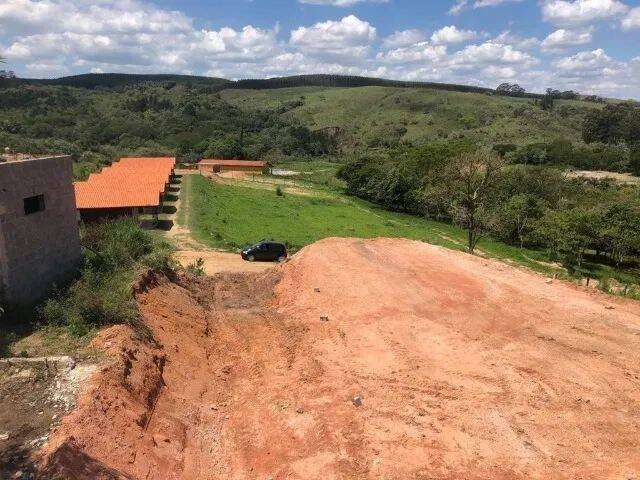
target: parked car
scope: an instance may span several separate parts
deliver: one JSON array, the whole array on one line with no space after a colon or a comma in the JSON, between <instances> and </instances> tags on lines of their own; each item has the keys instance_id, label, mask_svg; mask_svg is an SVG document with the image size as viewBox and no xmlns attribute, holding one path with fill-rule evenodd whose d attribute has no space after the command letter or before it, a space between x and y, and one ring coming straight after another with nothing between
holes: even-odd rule
<instances>
[{"instance_id":1,"label":"parked car","mask_svg":"<svg viewBox=\"0 0 640 480\"><path fill-rule=\"evenodd\" d=\"M287 257L287 253L285 245L280 243L269 241L261 241L260 243L247 247L241 251L241 255L244 260L251 261L274 261L283 262Z\"/></svg>"}]
</instances>

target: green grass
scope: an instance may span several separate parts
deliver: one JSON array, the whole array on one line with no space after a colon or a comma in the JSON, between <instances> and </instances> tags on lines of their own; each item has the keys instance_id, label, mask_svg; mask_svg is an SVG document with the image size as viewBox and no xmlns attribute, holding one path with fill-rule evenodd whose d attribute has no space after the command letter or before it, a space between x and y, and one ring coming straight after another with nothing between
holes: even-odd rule
<instances>
[{"instance_id":1,"label":"green grass","mask_svg":"<svg viewBox=\"0 0 640 480\"><path fill-rule=\"evenodd\" d=\"M292 180L301 185L307 185L316 188L333 191L343 191L345 187L345 183L336 177L336 173L344 163L321 160L315 160L311 161L303 161L281 162L277 163L275 167L280 169L298 172L298 175L289 177L278 177Z\"/></svg>"},{"instance_id":2,"label":"green grass","mask_svg":"<svg viewBox=\"0 0 640 480\"><path fill-rule=\"evenodd\" d=\"M219 184L197 175L183 176L183 190L189 197L188 223L193 235L203 244L232 251L264 239L271 239L285 243L292 252L326 237L355 237L360 238L399 237L417 240L460 251L466 251L466 232L455 226L410 215L383 210L371 204L322 187L317 189L320 196L286 194L278 197L274 188L259 184L240 183L233 185ZM601 280L613 279L622 285L635 285L628 296L639 295L640 273L636 270L618 270L609 265L584 261L580 271L571 276L566 269L556 264L544 250L521 249L486 237L478 245L478 254L530 269L546 275L575 280L585 276ZM314 192L307 186L307 193Z\"/></svg>"},{"instance_id":3,"label":"green grass","mask_svg":"<svg viewBox=\"0 0 640 480\"><path fill-rule=\"evenodd\" d=\"M335 193L330 198L286 194L282 197L276 194L275 189L253 188L245 186L218 184L197 175L183 177L188 185L185 190L190 196L189 224L193 234L200 242L213 247L234 250L266 238L283 242L293 251L326 237L355 237L359 238L400 237L418 240L456 250L465 251L466 233L454 226L410 215L386 211L360 200ZM509 246L486 238L479 246L480 251L492 257L514 262L544 273L551 273L556 270L547 263L548 259L544 253Z\"/></svg>"},{"instance_id":4,"label":"green grass","mask_svg":"<svg viewBox=\"0 0 640 480\"><path fill-rule=\"evenodd\" d=\"M424 89L384 87L332 88L303 87L269 90L225 90L221 94L226 101L247 110L262 108L279 108L290 102L304 103L284 113L284 117L293 117L313 129L340 127L340 141L348 151L379 146L380 140L396 140L420 143L439 138L469 137L484 145L499 143L523 144L565 137L574 141L580 140L583 117L587 111L602 106L582 101L557 101L552 111L543 111L529 99Z\"/></svg>"}]
</instances>

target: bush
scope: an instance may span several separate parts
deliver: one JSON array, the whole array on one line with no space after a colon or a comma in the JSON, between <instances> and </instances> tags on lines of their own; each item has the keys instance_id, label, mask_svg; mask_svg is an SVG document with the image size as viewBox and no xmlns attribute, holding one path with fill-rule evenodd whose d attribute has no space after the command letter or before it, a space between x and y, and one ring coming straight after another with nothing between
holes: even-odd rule
<instances>
[{"instance_id":1,"label":"bush","mask_svg":"<svg viewBox=\"0 0 640 480\"><path fill-rule=\"evenodd\" d=\"M640 176L640 144L636 144L630 149L629 158L629 166L631 173L637 176Z\"/></svg>"},{"instance_id":2,"label":"bush","mask_svg":"<svg viewBox=\"0 0 640 480\"><path fill-rule=\"evenodd\" d=\"M186 266L186 272L194 276L205 276L204 266L204 262L205 263L203 258L199 257L193 262Z\"/></svg>"},{"instance_id":3,"label":"bush","mask_svg":"<svg viewBox=\"0 0 640 480\"><path fill-rule=\"evenodd\" d=\"M499 155L504 157L505 156L509 153L517 150L517 146L514 144L497 144L493 146L492 150L498 154Z\"/></svg>"},{"instance_id":4,"label":"bush","mask_svg":"<svg viewBox=\"0 0 640 480\"><path fill-rule=\"evenodd\" d=\"M134 220L127 219L106 222L82 228L82 243L85 250L85 261L79 278L69 287L45 301L39 309L40 316L45 322L57 325L67 326L72 334L82 336L94 328L112 324L123 324L136 325L140 317L133 294L132 283L136 274L145 269L168 273L174 268L170 246L157 238L150 232L142 230Z\"/></svg>"},{"instance_id":5,"label":"bush","mask_svg":"<svg viewBox=\"0 0 640 480\"><path fill-rule=\"evenodd\" d=\"M547 165L570 166L583 170L603 170L617 172L626 172L630 170L630 148L623 144L614 144L596 143L589 145L575 146L567 139L560 138L548 143L532 143L507 152L506 157L511 163L529 165Z\"/></svg>"}]
</instances>

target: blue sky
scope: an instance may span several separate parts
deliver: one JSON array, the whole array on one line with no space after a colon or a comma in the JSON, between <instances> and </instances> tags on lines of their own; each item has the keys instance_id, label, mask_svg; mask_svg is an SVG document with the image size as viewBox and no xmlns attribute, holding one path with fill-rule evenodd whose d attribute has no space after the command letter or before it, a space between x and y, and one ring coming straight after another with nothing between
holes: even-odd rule
<instances>
[{"instance_id":1,"label":"blue sky","mask_svg":"<svg viewBox=\"0 0 640 480\"><path fill-rule=\"evenodd\" d=\"M49 77L88 72L190 73L233 78L265 77L309 73L344 73L399 79L452 82L493 87L504 81L519 83L534 92L549 87L621 97L640 98L640 5L638 0L235 0L183 1L167 0L1 0L0 5L0 53L19 76Z\"/></svg>"}]
</instances>

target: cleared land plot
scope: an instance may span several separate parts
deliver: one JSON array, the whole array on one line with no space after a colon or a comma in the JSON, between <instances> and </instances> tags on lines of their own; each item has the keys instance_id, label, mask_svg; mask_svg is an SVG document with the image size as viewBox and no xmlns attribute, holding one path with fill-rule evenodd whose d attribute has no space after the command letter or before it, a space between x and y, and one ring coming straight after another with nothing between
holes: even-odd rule
<instances>
[{"instance_id":1,"label":"cleared land plot","mask_svg":"<svg viewBox=\"0 0 640 480\"><path fill-rule=\"evenodd\" d=\"M570 171L566 176L573 178L588 178L598 180L609 179L619 183L630 184L640 184L640 177L627 173L620 173L604 171Z\"/></svg>"},{"instance_id":2,"label":"cleared land plot","mask_svg":"<svg viewBox=\"0 0 640 480\"><path fill-rule=\"evenodd\" d=\"M196 238L209 246L236 249L266 238L284 242L293 250L297 250L322 238L333 236L375 237L382 236L417 238L437 244L445 244L453 248L457 247L456 241L446 240L442 235L458 234L454 229L448 229L442 225L414 217L373 209L358 201L348 201L340 197L330 198L315 198L311 196L286 194L282 196L277 195L274 188L255 188L217 183L199 176L193 176L187 180L192 182L188 190L191 195L189 205L189 224Z\"/></svg>"},{"instance_id":3,"label":"cleared land plot","mask_svg":"<svg viewBox=\"0 0 640 480\"><path fill-rule=\"evenodd\" d=\"M194 479L424 479L437 480L632 479L640 469L638 434L640 427L640 308L638 303L586 291L496 262L403 239L327 239L302 250L292 261L264 274L227 275L181 282L181 286L163 281L138 297L143 316L160 345L143 344L124 327L112 327L95 341L113 359L97 376L47 448L48 474L63 473L69 478Z\"/></svg>"}]
</instances>

